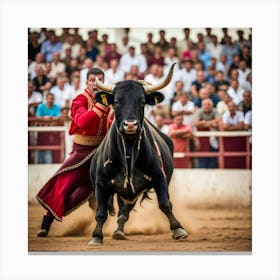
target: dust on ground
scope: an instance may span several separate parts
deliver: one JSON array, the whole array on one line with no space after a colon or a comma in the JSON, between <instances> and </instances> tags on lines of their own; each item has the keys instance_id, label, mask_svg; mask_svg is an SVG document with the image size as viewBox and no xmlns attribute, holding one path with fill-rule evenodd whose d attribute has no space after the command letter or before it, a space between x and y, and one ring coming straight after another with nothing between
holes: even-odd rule
<instances>
[{"instance_id":1,"label":"dust on ground","mask_svg":"<svg viewBox=\"0 0 280 280\"><path fill-rule=\"evenodd\" d=\"M63 218L62 222L54 221L48 237L44 238L38 238L36 234L40 227L42 217L45 211L39 204L28 204L28 249L30 253L35 252L70 252L79 253L84 252L99 253L118 252L122 253L135 252L139 253L144 252L166 252L170 253L183 252L190 253L195 252L199 253L208 252L244 252L251 253L252 249L252 216L251 207L245 208L226 208L216 207L208 208L204 207L196 208L190 208L182 203L178 203L174 207L174 213L189 234L187 238L182 240L176 241L172 239L168 221L164 214L159 209L154 199L151 201L144 201L141 207L138 202L135 208L131 213L124 230L127 238L126 240L113 240L112 235L117 226L117 216L109 217L104 226L104 244L101 246L88 246L87 244L91 239L91 234L95 225L95 214L87 202L69 215Z\"/></svg>"}]
</instances>

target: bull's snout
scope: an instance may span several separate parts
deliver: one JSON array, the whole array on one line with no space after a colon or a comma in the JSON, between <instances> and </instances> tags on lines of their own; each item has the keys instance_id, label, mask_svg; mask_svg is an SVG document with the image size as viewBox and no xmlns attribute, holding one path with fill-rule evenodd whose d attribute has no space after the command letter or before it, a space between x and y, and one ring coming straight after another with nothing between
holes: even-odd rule
<instances>
[{"instance_id":1,"label":"bull's snout","mask_svg":"<svg viewBox=\"0 0 280 280\"><path fill-rule=\"evenodd\" d=\"M138 127L139 127L138 124L137 120L124 120L123 125L123 131L127 134L133 134L137 133Z\"/></svg>"}]
</instances>

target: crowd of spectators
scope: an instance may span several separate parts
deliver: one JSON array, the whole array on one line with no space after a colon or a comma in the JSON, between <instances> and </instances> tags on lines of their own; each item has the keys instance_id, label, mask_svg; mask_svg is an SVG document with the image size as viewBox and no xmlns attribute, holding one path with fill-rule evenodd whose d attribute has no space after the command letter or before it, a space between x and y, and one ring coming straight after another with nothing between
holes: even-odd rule
<instances>
[{"instance_id":1,"label":"crowd of spectators","mask_svg":"<svg viewBox=\"0 0 280 280\"><path fill-rule=\"evenodd\" d=\"M180 41L175 36L168 40L164 29L159 30L159 40L155 41L153 33L147 33L147 39L140 43L136 49L135 43L130 45L129 28L119 44L111 41L108 34L99 34L97 30L90 30L85 41L81 36L78 28L64 28L61 35L57 36L55 30L41 28L41 31L29 31L28 38L28 117L41 116L42 104L47 104L47 98L54 98L53 106L57 107L61 110L69 110L73 98L85 88L86 72L93 67L99 67L105 71L105 83L114 84L123 80L145 80L153 84L163 80L172 63L176 63L172 80L168 86L161 91L166 96L163 102L154 106L145 106L145 116L154 124L161 122L170 127L164 131L171 136L177 122L182 120L182 125L187 126L190 132L184 138L190 138L194 151L198 146L197 141L193 141L193 132L201 129L232 130L247 130L252 128L252 39L250 33L246 39L242 29L236 31L236 40L232 39L228 28L222 28L222 37L215 33L218 29L205 28L205 32L198 33L195 40L191 39L192 28L181 29L185 37ZM211 150L217 149L213 143ZM179 116L183 116L174 121Z\"/></svg>"}]
</instances>

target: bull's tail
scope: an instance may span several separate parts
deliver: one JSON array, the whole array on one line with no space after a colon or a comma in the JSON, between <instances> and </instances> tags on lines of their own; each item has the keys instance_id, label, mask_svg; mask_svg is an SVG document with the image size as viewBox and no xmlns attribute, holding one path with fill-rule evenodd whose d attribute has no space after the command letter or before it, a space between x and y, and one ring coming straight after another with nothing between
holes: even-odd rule
<instances>
[{"instance_id":1,"label":"bull's tail","mask_svg":"<svg viewBox=\"0 0 280 280\"><path fill-rule=\"evenodd\" d=\"M115 215L114 200L114 196L115 195L111 194L108 199L108 201L107 208L110 215L113 216Z\"/></svg>"}]
</instances>

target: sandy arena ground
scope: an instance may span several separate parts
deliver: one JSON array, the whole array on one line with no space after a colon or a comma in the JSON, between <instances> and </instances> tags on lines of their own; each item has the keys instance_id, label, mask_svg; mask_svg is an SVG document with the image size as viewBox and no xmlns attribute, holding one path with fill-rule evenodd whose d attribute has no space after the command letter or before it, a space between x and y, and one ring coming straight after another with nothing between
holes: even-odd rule
<instances>
[{"instance_id":1,"label":"sandy arena ground","mask_svg":"<svg viewBox=\"0 0 280 280\"><path fill-rule=\"evenodd\" d=\"M75 253L88 252L95 254L112 252L119 253L135 252L139 253L143 252L158 253L162 252L171 253L201 253L205 252L209 253L220 252L240 252L251 253L252 247L252 217L251 208L236 208L232 209L226 208L190 208L181 203L174 204L174 213L189 234L186 239L178 241L172 240L167 219L159 209L154 199L151 201L144 201L141 208L138 203L135 208L136 210L131 212L130 218L125 227L126 240L113 240L111 236L116 227L116 216L110 218L106 221L103 232L104 234L104 244L101 246L88 246L87 244L91 239L91 234L95 225L94 214L87 202L69 215L64 218L62 223L56 221L54 222L47 238L37 238L36 233L40 227L42 215L46 212L39 204L29 204L28 239L28 243L29 253L38 252L71 252Z\"/></svg>"}]
</instances>

